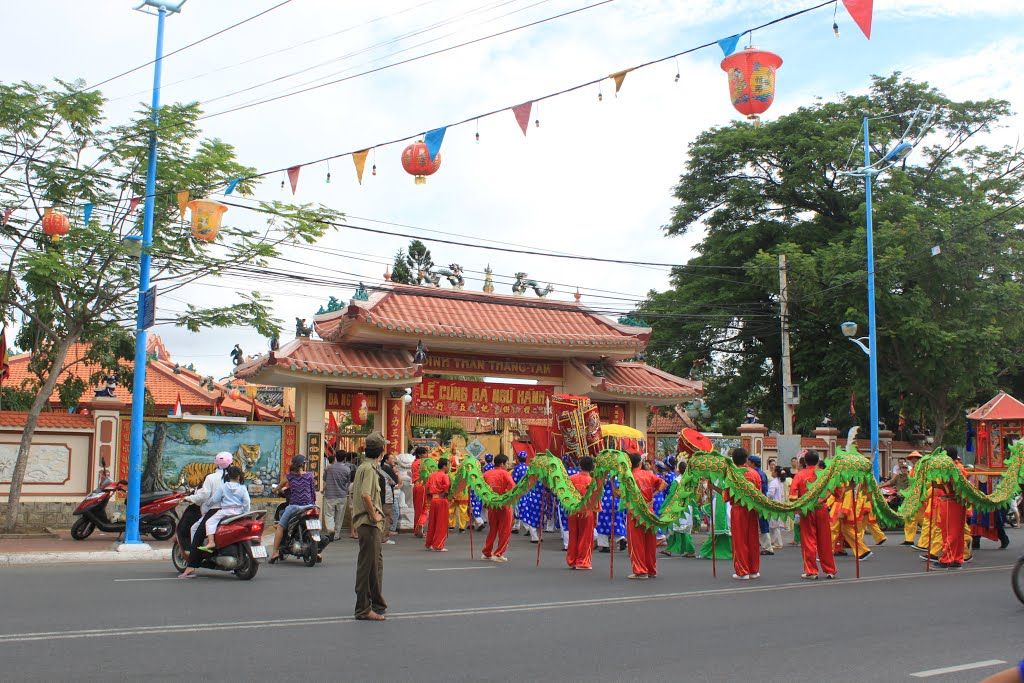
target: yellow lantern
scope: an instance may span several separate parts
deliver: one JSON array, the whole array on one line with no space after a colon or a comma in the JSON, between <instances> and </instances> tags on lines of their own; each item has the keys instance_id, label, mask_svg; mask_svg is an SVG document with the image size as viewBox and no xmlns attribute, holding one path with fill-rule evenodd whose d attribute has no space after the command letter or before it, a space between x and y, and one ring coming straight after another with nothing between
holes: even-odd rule
<instances>
[{"instance_id":1,"label":"yellow lantern","mask_svg":"<svg viewBox=\"0 0 1024 683\"><path fill-rule=\"evenodd\" d=\"M192 235L198 240L209 242L214 241L220 228L222 216L229 208L225 205L216 201L204 199L197 199L189 202L187 206L191 211L191 225Z\"/></svg>"}]
</instances>

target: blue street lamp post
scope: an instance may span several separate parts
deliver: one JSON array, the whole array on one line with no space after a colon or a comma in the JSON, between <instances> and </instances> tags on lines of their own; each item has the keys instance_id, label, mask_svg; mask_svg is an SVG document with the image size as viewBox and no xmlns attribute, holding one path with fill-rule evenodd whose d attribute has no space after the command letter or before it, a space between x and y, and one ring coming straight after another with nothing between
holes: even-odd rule
<instances>
[{"instance_id":1,"label":"blue street lamp post","mask_svg":"<svg viewBox=\"0 0 1024 683\"><path fill-rule=\"evenodd\" d=\"M141 244L139 293L137 315L128 476L126 511L126 525L124 540L125 545L140 545L139 516L142 470L142 439L144 411L147 352L145 314L146 310L146 294L150 287L150 251L153 235L157 156L157 128L159 124L160 91L163 49L164 25L166 14L179 12L185 0L144 0L136 9L141 10L147 6L155 9L157 17L157 32L151 112L153 127L149 137L148 161L145 191L144 220Z\"/></svg>"}]
</instances>

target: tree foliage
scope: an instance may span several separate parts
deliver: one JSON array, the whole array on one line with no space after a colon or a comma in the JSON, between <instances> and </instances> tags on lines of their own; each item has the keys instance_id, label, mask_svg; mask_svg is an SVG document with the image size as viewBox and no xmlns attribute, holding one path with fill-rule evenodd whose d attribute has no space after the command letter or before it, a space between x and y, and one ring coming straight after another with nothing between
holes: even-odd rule
<instances>
[{"instance_id":1,"label":"tree foliage","mask_svg":"<svg viewBox=\"0 0 1024 683\"><path fill-rule=\"evenodd\" d=\"M0 231L6 261L0 274L0 306L5 322L20 316L19 347L32 353L32 371L39 379L12 479L7 528L13 528L29 447L39 412L44 408L64 370L69 349L80 341L90 346L88 361L97 361L98 375L116 371L123 385L130 374L119 362L132 355L139 275L138 257L125 237L141 235L142 211L133 211L134 198L145 198L145 173L149 135L154 125L146 109L128 124L107 126L102 117L103 98L97 91L83 92L80 84L59 82L53 87L24 83L0 84L0 204L15 211ZM283 244L315 241L339 215L327 209L271 203L261 207L271 218L258 227L244 226L244 214L229 222L213 243L197 242L178 211L177 192L187 190L193 198L202 197L234 178L253 176L256 171L237 162L232 146L218 139L201 139L197 120L201 113L196 104L172 104L161 108L157 187L155 193L151 280L163 297L199 280L228 273L237 266L265 266ZM171 313L159 305L157 322L175 324L195 331L208 326L247 325L270 337L279 327L265 298L255 290L215 299L212 306L187 304L183 312ZM41 222L47 208L70 216L71 231L55 243L42 234ZM63 386L61 400L77 401L83 390L73 383ZM87 201L95 206L91 221L84 223L81 208ZM252 191L254 180L242 180L235 191L244 194Z\"/></svg>"},{"instance_id":2,"label":"tree foliage","mask_svg":"<svg viewBox=\"0 0 1024 683\"><path fill-rule=\"evenodd\" d=\"M851 393L856 392L858 415L867 416L867 363L864 354L840 335L838 323L852 319L866 333L865 195L862 181L841 174L862 165L862 116L871 116L872 160L877 160L907 131L916 108L938 106L934 123L909 159L878 177L873 186L880 415L894 429L901 410L910 422L923 421L941 438L946 429L962 430L964 410L986 399L1020 374L1024 305L1021 223L1024 218L1024 154L1017 148L985 146L984 139L1010 111L1004 100L953 102L928 85L896 75L874 78L870 93L821 101L759 127L738 123L706 130L691 144L686 168L674 192L679 202L665 231L670 237L705 230L689 267L674 269L670 290L652 293L639 311L655 325L648 357L664 368L685 375L692 371L706 382L707 398L722 430L734 431L748 405L775 429L781 427L781 394L778 254L787 254L793 379L802 389L797 424L807 432L828 412L844 427Z\"/></svg>"}]
</instances>

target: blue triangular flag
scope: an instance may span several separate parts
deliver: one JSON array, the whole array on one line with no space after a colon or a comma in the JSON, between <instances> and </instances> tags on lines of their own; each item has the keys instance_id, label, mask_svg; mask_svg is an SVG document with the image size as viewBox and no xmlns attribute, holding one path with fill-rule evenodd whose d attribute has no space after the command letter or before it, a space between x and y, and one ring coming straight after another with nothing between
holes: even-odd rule
<instances>
[{"instance_id":1,"label":"blue triangular flag","mask_svg":"<svg viewBox=\"0 0 1024 683\"><path fill-rule=\"evenodd\" d=\"M87 226L90 222L90 220L93 209L93 204L91 202L84 204L83 213L83 223Z\"/></svg>"},{"instance_id":2,"label":"blue triangular flag","mask_svg":"<svg viewBox=\"0 0 1024 683\"><path fill-rule=\"evenodd\" d=\"M225 195L230 195L242 179L241 177L230 180L225 191Z\"/></svg>"},{"instance_id":3,"label":"blue triangular flag","mask_svg":"<svg viewBox=\"0 0 1024 683\"><path fill-rule=\"evenodd\" d=\"M435 129L426 133L424 140L428 150L428 152L432 161L436 158L442 143L446 131L446 127Z\"/></svg>"},{"instance_id":4,"label":"blue triangular flag","mask_svg":"<svg viewBox=\"0 0 1024 683\"><path fill-rule=\"evenodd\" d=\"M736 50L741 34L737 34L718 40L717 42L726 57L732 54Z\"/></svg>"}]
</instances>

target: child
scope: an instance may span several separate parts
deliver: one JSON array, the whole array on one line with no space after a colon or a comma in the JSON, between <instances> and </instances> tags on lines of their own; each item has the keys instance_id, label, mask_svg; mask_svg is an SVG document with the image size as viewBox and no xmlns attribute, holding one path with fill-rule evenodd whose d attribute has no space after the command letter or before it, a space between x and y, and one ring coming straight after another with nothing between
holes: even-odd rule
<instances>
[{"instance_id":1,"label":"child","mask_svg":"<svg viewBox=\"0 0 1024 683\"><path fill-rule=\"evenodd\" d=\"M207 519L205 526L206 530L206 541L199 549L206 552L212 552L216 550L215 539L215 532L221 520L228 517L249 512L250 508L250 498L246 487L242 485L243 473L240 467L233 465L226 469L226 480L220 488L214 493L209 502L211 508L220 507L217 511Z\"/></svg>"},{"instance_id":2,"label":"child","mask_svg":"<svg viewBox=\"0 0 1024 683\"><path fill-rule=\"evenodd\" d=\"M786 490L782 481L783 472L781 467L775 466L772 478L768 485L768 489L767 496L774 501L782 503L786 501ZM769 521L770 531L770 540L773 550L777 551L783 548L782 531L786 524L786 520L773 518Z\"/></svg>"},{"instance_id":3,"label":"child","mask_svg":"<svg viewBox=\"0 0 1024 683\"><path fill-rule=\"evenodd\" d=\"M693 526L693 517L691 507L683 508L682 515L675 525L671 529L666 548L660 552L666 556L678 555L691 558L695 556L695 549L692 536ZM686 468L686 461L680 459L677 466L678 475L674 479L665 498L673 496L676 490L681 484Z\"/></svg>"}]
</instances>

